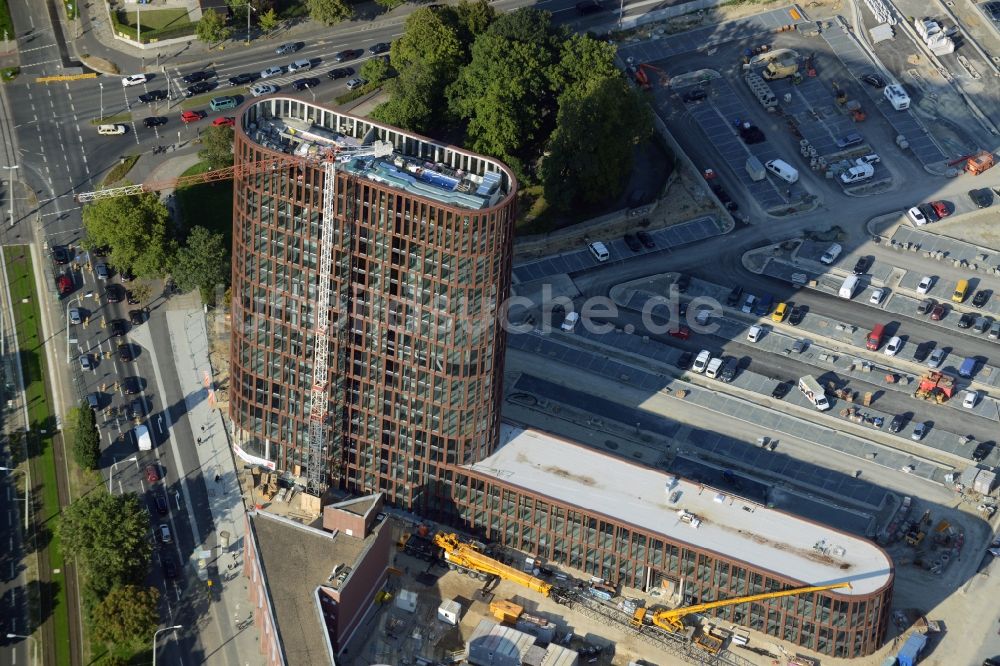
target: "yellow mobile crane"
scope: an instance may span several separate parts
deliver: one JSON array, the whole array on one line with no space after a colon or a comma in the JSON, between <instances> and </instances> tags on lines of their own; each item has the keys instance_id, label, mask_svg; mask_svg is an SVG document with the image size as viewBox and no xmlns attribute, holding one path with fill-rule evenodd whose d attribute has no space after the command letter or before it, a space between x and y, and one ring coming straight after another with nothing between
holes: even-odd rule
<instances>
[{"instance_id":1,"label":"yellow mobile crane","mask_svg":"<svg viewBox=\"0 0 1000 666\"><path fill-rule=\"evenodd\" d=\"M434 534L434 543L444 551L445 560L450 564L477 573L493 576L516 583L549 597L554 591L554 586L538 578L507 565L487 556L477 547L472 544L461 542L456 534L439 532Z\"/></svg>"},{"instance_id":2,"label":"yellow mobile crane","mask_svg":"<svg viewBox=\"0 0 1000 666\"><path fill-rule=\"evenodd\" d=\"M648 608L638 608L635 612L631 622L633 626L640 627L646 624L651 624L670 632L679 632L684 630L682 619L687 615L721 607L765 600L847 587L851 587L850 582L841 582L833 584L795 588L732 598L650 613Z\"/></svg>"}]
</instances>

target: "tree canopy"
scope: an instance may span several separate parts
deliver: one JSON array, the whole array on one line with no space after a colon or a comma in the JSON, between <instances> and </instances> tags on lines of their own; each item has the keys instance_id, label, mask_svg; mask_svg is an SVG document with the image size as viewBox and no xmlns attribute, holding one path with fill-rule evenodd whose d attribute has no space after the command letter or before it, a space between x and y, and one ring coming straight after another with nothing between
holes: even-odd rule
<instances>
[{"instance_id":1,"label":"tree canopy","mask_svg":"<svg viewBox=\"0 0 1000 666\"><path fill-rule=\"evenodd\" d=\"M77 500L64 509L59 520L58 530L66 555L79 561L87 575L87 585L97 598L103 598L113 587L142 581L149 569L151 553L149 515L140 499L133 492L119 496L96 492Z\"/></svg>"},{"instance_id":2,"label":"tree canopy","mask_svg":"<svg viewBox=\"0 0 1000 666\"><path fill-rule=\"evenodd\" d=\"M390 66L383 58L379 57L367 59L360 68L359 75L367 81L374 84L380 84L388 78L390 73Z\"/></svg>"},{"instance_id":3,"label":"tree canopy","mask_svg":"<svg viewBox=\"0 0 1000 666\"><path fill-rule=\"evenodd\" d=\"M266 35L277 27L280 22L280 20L274 8L273 7L259 14L258 21L259 27Z\"/></svg>"},{"instance_id":4,"label":"tree canopy","mask_svg":"<svg viewBox=\"0 0 1000 666\"><path fill-rule=\"evenodd\" d=\"M438 79L431 67L423 62L417 62L404 68L400 74L388 84L390 98L372 110L372 117L382 122L418 133L427 134L440 119L441 104L438 100L441 94L441 89L435 85Z\"/></svg>"},{"instance_id":5,"label":"tree canopy","mask_svg":"<svg viewBox=\"0 0 1000 666\"><path fill-rule=\"evenodd\" d=\"M208 44L218 43L224 41L230 37L233 30L226 25L226 19L219 13L213 10L207 10L202 13L201 18L196 26L196 35L202 41Z\"/></svg>"},{"instance_id":6,"label":"tree canopy","mask_svg":"<svg viewBox=\"0 0 1000 666\"><path fill-rule=\"evenodd\" d=\"M210 170L217 170L233 165L234 161L233 150L234 131L232 127L222 126L214 126L208 128L201 136L203 148L198 153L199 158L208 163Z\"/></svg>"},{"instance_id":7,"label":"tree canopy","mask_svg":"<svg viewBox=\"0 0 1000 666\"><path fill-rule=\"evenodd\" d=\"M223 234L212 232L202 226L195 226L191 230L185 244L176 252L171 272L178 287L183 291L187 291L200 287L204 301L209 302L212 291L218 284L227 284L229 277L230 264Z\"/></svg>"},{"instance_id":8,"label":"tree canopy","mask_svg":"<svg viewBox=\"0 0 1000 666\"><path fill-rule=\"evenodd\" d=\"M127 585L111 590L94 608L92 614L95 627L95 635L99 640L121 644L150 639L159 622L158 604L160 591L151 587L146 588L133 585Z\"/></svg>"},{"instance_id":9,"label":"tree canopy","mask_svg":"<svg viewBox=\"0 0 1000 666\"><path fill-rule=\"evenodd\" d=\"M145 193L124 197L114 197L102 199L89 204L83 209L83 220L87 238L86 247L98 247L105 246L110 249L110 262L119 270L130 270L141 277L158 277L164 272L173 251L173 244L168 234L169 211L155 193Z\"/></svg>"},{"instance_id":10,"label":"tree canopy","mask_svg":"<svg viewBox=\"0 0 1000 666\"><path fill-rule=\"evenodd\" d=\"M326 25L333 25L353 16L353 10L342 0L306 0L306 2L311 18Z\"/></svg>"},{"instance_id":11,"label":"tree canopy","mask_svg":"<svg viewBox=\"0 0 1000 666\"><path fill-rule=\"evenodd\" d=\"M587 88L574 88L562 95L555 130L548 145L548 153L540 166L546 201L557 209L566 210L599 203L618 196L622 192L633 164L635 146L652 134L652 118L648 106L620 77L607 77L592 84Z\"/></svg>"},{"instance_id":12,"label":"tree canopy","mask_svg":"<svg viewBox=\"0 0 1000 666\"><path fill-rule=\"evenodd\" d=\"M80 467L86 469L97 469L100 457L100 436L97 428L95 414L88 404L84 403L83 405L70 411L68 421L72 424L73 432L73 452L74 458Z\"/></svg>"}]
</instances>

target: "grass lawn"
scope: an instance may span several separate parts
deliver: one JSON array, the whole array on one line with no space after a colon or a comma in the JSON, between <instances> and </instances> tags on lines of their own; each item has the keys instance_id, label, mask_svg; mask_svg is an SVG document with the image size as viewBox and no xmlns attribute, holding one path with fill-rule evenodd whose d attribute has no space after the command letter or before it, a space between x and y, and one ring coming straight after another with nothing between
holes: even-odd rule
<instances>
[{"instance_id":1,"label":"grass lawn","mask_svg":"<svg viewBox=\"0 0 1000 666\"><path fill-rule=\"evenodd\" d=\"M53 440L55 432L55 418L46 389L46 364L43 350L39 296L36 290L30 254L26 246L3 247L13 308L30 423L33 432L29 437L29 455L40 461L41 478L32 478L32 486L42 490L35 493L33 504L39 507L34 519L37 539L41 530L47 531L49 565L53 572L51 589L41 591L42 617L52 616L55 633L55 645L47 646L54 664L70 663L69 617L65 589L65 565L55 525L60 512L57 488Z\"/></svg>"},{"instance_id":2,"label":"grass lawn","mask_svg":"<svg viewBox=\"0 0 1000 666\"><path fill-rule=\"evenodd\" d=\"M110 170L102 183L103 186L108 186L122 179L131 169L139 159L139 155L128 155L124 157L124 161L121 161Z\"/></svg>"},{"instance_id":3,"label":"grass lawn","mask_svg":"<svg viewBox=\"0 0 1000 666\"><path fill-rule=\"evenodd\" d=\"M167 9L151 10L147 9L139 10L142 14L137 20L136 11L132 11L126 12L126 18L128 25L135 28L140 20L144 34L146 30L158 30L167 27L175 27L191 23L186 9L180 9Z\"/></svg>"},{"instance_id":4,"label":"grass lawn","mask_svg":"<svg viewBox=\"0 0 1000 666\"><path fill-rule=\"evenodd\" d=\"M213 232L224 234L226 247L231 249L232 239L233 180L225 180L213 183L206 183L179 188L176 193L181 209L185 229L189 230L195 226L202 226ZM191 175L203 173L209 170L206 162L201 162L186 170L183 175Z\"/></svg>"}]
</instances>

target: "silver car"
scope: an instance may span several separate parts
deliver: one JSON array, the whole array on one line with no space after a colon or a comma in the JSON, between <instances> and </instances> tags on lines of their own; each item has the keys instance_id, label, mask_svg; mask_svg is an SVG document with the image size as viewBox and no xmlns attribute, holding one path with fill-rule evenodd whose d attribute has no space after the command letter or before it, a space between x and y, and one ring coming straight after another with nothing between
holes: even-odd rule
<instances>
[{"instance_id":1,"label":"silver car","mask_svg":"<svg viewBox=\"0 0 1000 666\"><path fill-rule=\"evenodd\" d=\"M347 83L347 88L351 90L364 86L368 82L364 79L360 78L352 78Z\"/></svg>"},{"instance_id":2,"label":"silver car","mask_svg":"<svg viewBox=\"0 0 1000 666\"><path fill-rule=\"evenodd\" d=\"M945 349L938 347L932 351L927 361L928 368L935 369L940 367L946 355Z\"/></svg>"},{"instance_id":3,"label":"silver car","mask_svg":"<svg viewBox=\"0 0 1000 666\"><path fill-rule=\"evenodd\" d=\"M74 307L69 309L69 320L71 324L77 325L81 323L82 319L81 314L79 308Z\"/></svg>"}]
</instances>

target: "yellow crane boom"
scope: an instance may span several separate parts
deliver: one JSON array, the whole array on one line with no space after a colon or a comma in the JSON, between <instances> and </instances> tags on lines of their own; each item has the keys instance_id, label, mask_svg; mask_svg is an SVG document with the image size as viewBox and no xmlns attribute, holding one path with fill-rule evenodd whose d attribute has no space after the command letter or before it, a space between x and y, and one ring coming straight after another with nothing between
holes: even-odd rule
<instances>
[{"instance_id":1,"label":"yellow crane boom","mask_svg":"<svg viewBox=\"0 0 1000 666\"><path fill-rule=\"evenodd\" d=\"M803 594L847 587L851 587L850 582L841 582L833 584L795 588L732 598L666 610L658 611L649 615L648 621L660 628L671 632L682 631L683 627L682 618L687 615L721 607ZM647 620L648 608L639 608L634 613L632 621L633 626L640 626Z\"/></svg>"},{"instance_id":2,"label":"yellow crane boom","mask_svg":"<svg viewBox=\"0 0 1000 666\"><path fill-rule=\"evenodd\" d=\"M439 532L434 535L434 543L443 550L446 561L453 564L473 571L497 576L504 580L508 580L545 595L549 596L553 586L538 578L502 563L485 555L481 551L471 544L461 542L456 534Z\"/></svg>"}]
</instances>

